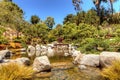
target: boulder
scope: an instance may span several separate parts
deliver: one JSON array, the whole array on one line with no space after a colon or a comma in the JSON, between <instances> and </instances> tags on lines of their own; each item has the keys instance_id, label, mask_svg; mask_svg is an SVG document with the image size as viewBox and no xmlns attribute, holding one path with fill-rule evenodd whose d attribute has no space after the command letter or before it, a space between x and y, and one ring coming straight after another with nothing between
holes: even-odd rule
<instances>
[{"instance_id":1,"label":"boulder","mask_svg":"<svg viewBox=\"0 0 120 80\"><path fill-rule=\"evenodd\" d=\"M99 65L99 55L91 54L86 54L88 55L84 55L83 57L79 57L81 58L77 60L80 60L77 62L81 65L89 66L94 67L98 67Z\"/></svg>"},{"instance_id":2,"label":"boulder","mask_svg":"<svg viewBox=\"0 0 120 80\"><path fill-rule=\"evenodd\" d=\"M86 70L88 68L84 65L80 65L77 67L81 70Z\"/></svg>"},{"instance_id":3,"label":"boulder","mask_svg":"<svg viewBox=\"0 0 120 80\"><path fill-rule=\"evenodd\" d=\"M30 65L30 59L25 57L21 57L23 58L18 58L14 61L17 63L23 65Z\"/></svg>"},{"instance_id":4,"label":"boulder","mask_svg":"<svg viewBox=\"0 0 120 80\"><path fill-rule=\"evenodd\" d=\"M110 66L112 63L112 61L119 59L120 61L120 53L116 52L103 52L101 53L100 54L100 64L101 68Z\"/></svg>"},{"instance_id":5,"label":"boulder","mask_svg":"<svg viewBox=\"0 0 120 80\"><path fill-rule=\"evenodd\" d=\"M1 52L0 50L0 54L1 58L5 58L3 59L10 58L12 56L12 52L8 50L2 50Z\"/></svg>"},{"instance_id":6,"label":"boulder","mask_svg":"<svg viewBox=\"0 0 120 80\"><path fill-rule=\"evenodd\" d=\"M73 60L74 59L79 55L81 55L81 52L76 50L73 50L72 53Z\"/></svg>"},{"instance_id":7,"label":"boulder","mask_svg":"<svg viewBox=\"0 0 120 80\"><path fill-rule=\"evenodd\" d=\"M66 57L70 55L69 53L64 53L65 58Z\"/></svg>"},{"instance_id":8,"label":"boulder","mask_svg":"<svg viewBox=\"0 0 120 80\"><path fill-rule=\"evenodd\" d=\"M41 56L47 55L48 50L46 46L41 45Z\"/></svg>"},{"instance_id":9,"label":"boulder","mask_svg":"<svg viewBox=\"0 0 120 80\"><path fill-rule=\"evenodd\" d=\"M41 49L39 44L38 44L35 46L36 50L36 55L37 57L41 55Z\"/></svg>"},{"instance_id":10,"label":"boulder","mask_svg":"<svg viewBox=\"0 0 120 80\"><path fill-rule=\"evenodd\" d=\"M31 57L35 55L35 47L31 45L29 45L27 49L28 56Z\"/></svg>"},{"instance_id":11,"label":"boulder","mask_svg":"<svg viewBox=\"0 0 120 80\"><path fill-rule=\"evenodd\" d=\"M54 50L50 47L48 47L47 56L49 57L53 57L54 55Z\"/></svg>"},{"instance_id":12,"label":"boulder","mask_svg":"<svg viewBox=\"0 0 120 80\"><path fill-rule=\"evenodd\" d=\"M76 56L73 62L75 64L76 64L80 63L81 59L85 54L80 54Z\"/></svg>"},{"instance_id":13,"label":"boulder","mask_svg":"<svg viewBox=\"0 0 120 80\"><path fill-rule=\"evenodd\" d=\"M3 61L3 58L0 56L0 63L4 62Z\"/></svg>"},{"instance_id":14,"label":"boulder","mask_svg":"<svg viewBox=\"0 0 120 80\"><path fill-rule=\"evenodd\" d=\"M12 63L13 63L21 65L26 65L26 66L30 65L30 59L25 57L20 57L22 58L18 58L14 60L10 59L3 59L3 60L2 64L7 63L5 64Z\"/></svg>"},{"instance_id":15,"label":"boulder","mask_svg":"<svg viewBox=\"0 0 120 80\"><path fill-rule=\"evenodd\" d=\"M36 57L33 63L33 69L35 72L39 72L46 71L51 69L50 61L49 61L47 56L42 56L40 57Z\"/></svg>"}]
</instances>

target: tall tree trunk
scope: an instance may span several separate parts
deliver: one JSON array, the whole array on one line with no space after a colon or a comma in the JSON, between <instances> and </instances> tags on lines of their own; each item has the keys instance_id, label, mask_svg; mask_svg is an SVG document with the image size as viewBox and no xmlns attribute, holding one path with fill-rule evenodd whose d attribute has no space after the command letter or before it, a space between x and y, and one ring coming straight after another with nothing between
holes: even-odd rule
<instances>
[{"instance_id":1,"label":"tall tree trunk","mask_svg":"<svg viewBox=\"0 0 120 80\"><path fill-rule=\"evenodd\" d=\"M97 11L97 16L98 14L100 21L100 25L102 21L101 18L102 17L100 12L101 12L100 6L101 2L101 0L96 0L96 2L94 3L96 7Z\"/></svg>"},{"instance_id":2,"label":"tall tree trunk","mask_svg":"<svg viewBox=\"0 0 120 80\"><path fill-rule=\"evenodd\" d=\"M110 1L111 9L112 15L113 17L113 1L112 0L108 0Z\"/></svg>"},{"instance_id":3,"label":"tall tree trunk","mask_svg":"<svg viewBox=\"0 0 120 80\"><path fill-rule=\"evenodd\" d=\"M97 15L100 16L100 8L101 0L96 0L95 4L97 11Z\"/></svg>"}]
</instances>

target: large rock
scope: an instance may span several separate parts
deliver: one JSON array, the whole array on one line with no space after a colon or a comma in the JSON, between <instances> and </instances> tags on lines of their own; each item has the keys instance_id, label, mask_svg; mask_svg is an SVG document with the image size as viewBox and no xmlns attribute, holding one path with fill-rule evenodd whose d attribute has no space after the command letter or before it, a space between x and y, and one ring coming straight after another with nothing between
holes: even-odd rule
<instances>
[{"instance_id":1,"label":"large rock","mask_svg":"<svg viewBox=\"0 0 120 80\"><path fill-rule=\"evenodd\" d=\"M21 57L23 58L18 58L14 61L17 63L23 65L30 65L30 59L25 57Z\"/></svg>"},{"instance_id":2,"label":"large rock","mask_svg":"<svg viewBox=\"0 0 120 80\"><path fill-rule=\"evenodd\" d=\"M76 50L73 50L72 53L73 60L74 59L78 56L81 55L81 52Z\"/></svg>"},{"instance_id":3,"label":"large rock","mask_svg":"<svg viewBox=\"0 0 120 80\"><path fill-rule=\"evenodd\" d=\"M101 53L100 54L100 65L103 69L103 67L107 67L111 65L112 63L112 61L119 59L120 61L120 53L116 52L103 52Z\"/></svg>"},{"instance_id":4,"label":"large rock","mask_svg":"<svg viewBox=\"0 0 120 80\"><path fill-rule=\"evenodd\" d=\"M33 70L36 72L46 71L51 69L51 66L47 56L42 56L40 57L36 57L33 63Z\"/></svg>"},{"instance_id":5,"label":"large rock","mask_svg":"<svg viewBox=\"0 0 120 80\"><path fill-rule=\"evenodd\" d=\"M36 55L38 58L41 54L41 49L39 44L38 44L35 46L36 50Z\"/></svg>"},{"instance_id":6,"label":"large rock","mask_svg":"<svg viewBox=\"0 0 120 80\"><path fill-rule=\"evenodd\" d=\"M3 58L0 56L0 63L4 62L3 61Z\"/></svg>"},{"instance_id":7,"label":"large rock","mask_svg":"<svg viewBox=\"0 0 120 80\"><path fill-rule=\"evenodd\" d=\"M22 58L13 59L15 60L9 59L3 59L3 60L2 64L7 63L5 64L13 63L21 65L28 65L26 66L30 65L30 59L26 57L20 57Z\"/></svg>"},{"instance_id":8,"label":"large rock","mask_svg":"<svg viewBox=\"0 0 120 80\"><path fill-rule=\"evenodd\" d=\"M12 56L12 52L8 50L2 50L1 52L0 50L0 54L1 58L5 58L3 59L10 58Z\"/></svg>"},{"instance_id":9,"label":"large rock","mask_svg":"<svg viewBox=\"0 0 120 80\"><path fill-rule=\"evenodd\" d=\"M27 49L28 56L31 57L35 55L35 47L31 45L29 45Z\"/></svg>"},{"instance_id":10,"label":"large rock","mask_svg":"<svg viewBox=\"0 0 120 80\"><path fill-rule=\"evenodd\" d=\"M50 47L48 47L47 54L48 57L53 57L54 55L54 50Z\"/></svg>"},{"instance_id":11,"label":"large rock","mask_svg":"<svg viewBox=\"0 0 120 80\"><path fill-rule=\"evenodd\" d=\"M89 66L94 67L98 67L99 65L99 55L91 54L87 54L89 55L83 55L85 56L81 57L81 60L80 58L78 63L81 65Z\"/></svg>"}]
</instances>

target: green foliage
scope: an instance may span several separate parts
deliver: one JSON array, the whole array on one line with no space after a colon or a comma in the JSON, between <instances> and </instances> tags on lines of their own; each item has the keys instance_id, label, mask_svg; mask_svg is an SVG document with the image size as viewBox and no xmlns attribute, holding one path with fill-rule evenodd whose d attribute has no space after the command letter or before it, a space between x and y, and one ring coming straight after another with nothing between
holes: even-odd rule
<instances>
[{"instance_id":1,"label":"green foliage","mask_svg":"<svg viewBox=\"0 0 120 80\"><path fill-rule=\"evenodd\" d=\"M119 77L120 73L120 60L113 61L113 64L110 66L106 68L104 68L102 72L101 71L102 76L109 80L120 80L120 75Z\"/></svg>"},{"instance_id":2,"label":"green foliage","mask_svg":"<svg viewBox=\"0 0 120 80\"><path fill-rule=\"evenodd\" d=\"M77 15L69 14L64 18L63 24L71 23L75 23L77 25L81 24L82 23L83 23L96 26L99 25L100 21L99 18L100 17L96 15L98 14L94 11L96 10L89 10L88 12L82 11L77 13Z\"/></svg>"},{"instance_id":3,"label":"green foliage","mask_svg":"<svg viewBox=\"0 0 120 80\"><path fill-rule=\"evenodd\" d=\"M90 38L86 38L83 40L82 41L80 44L80 48L81 52L88 53L98 53L102 51L106 51L109 47L109 44L105 42L105 41L101 39Z\"/></svg>"},{"instance_id":4,"label":"green foliage","mask_svg":"<svg viewBox=\"0 0 120 80\"><path fill-rule=\"evenodd\" d=\"M113 51L120 51L120 24L119 26L120 21L120 17L119 13L111 15L111 13L109 9L101 6L101 2L107 2L107 0L95 0L93 1L95 5L96 9L92 9L86 12L84 11L80 11L79 13L79 9L81 9L79 4L80 4L82 0L72 0L76 10L78 11L77 14L69 14L64 18L63 25L58 24L55 29L53 27L55 24L54 18L48 16L46 20L42 22L39 17L35 15L31 16L31 24L23 19L23 12L21 8L10 0L5 0L0 2L0 25L5 27L9 27L17 31L17 35L18 34L22 32L24 35L24 37L16 36L18 37L13 40L15 42L19 42L24 46L26 46L27 43L36 42L41 44L42 43L50 43L59 39L63 39L63 43L72 43L75 45L77 45L80 50L86 53L92 52L93 53L99 52L104 50ZM6 30L2 27L0 27L0 42L1 44L5 43L4 44L8 43L8 40L3 36L3 32ZM103 25L98 25L101 24ZM114 40L109 40L112 39Z\"/></svg>"},{"instance_id":5,"label":"green foliage","mask_svg":"<svg viewBox=\"0 0 120 80\"><path fill-rule=\"evenodd\" d=\"M0 35L1 37L4 31L5 33L5 28L0 26Z\"/></svg>"},{"instance_id":6,"label":"green foliage","mask_svg":"<svg viewBox=\"0 0 120 80\"><path fill-rule=\"evenodd\" d=\"M21 9L14 3L10 2L6 2L2 1L4 2L0 2L0 12L1 10L0 15L0 24L4 25L8 24L6 25L11 24L13 24L18 21L15 19L22 19L23 13L22 9ZM7 6L7 7L6 8L6 6Z\"/></svg>"},{"instance_id":7,"label":"green foliage","mask_svg":"<svg viewBox=\"0 0 120 80\"><path fill-rule=\"evenodd\" d=\"M114 36L119 37L120 37L120 24L113 24L115 25L111 25L112 31Z\"/></svg>"},{"instance_id":8,"label":"green foliage","mask_svg":"<svg viewBox=\"0 0 120 80\"><path fill-rule=\"evenodd\" d=\"M82 12L78 12L76 16L76 25L79 25L81 23L85 23L85 18L86 14L85 11L80 11Z\"/></svg>"},{"instance_id":9,"label":"green foliage","mask_svg":"<svg viewBox=\"0 0 120 80\"><path fill-rule=\"evenodd\" d=\"M8 42L7 38L6 40L5 37L1 37L0 40L0 44L7 44Z\"/></svg>"},{"instance_id":10,"label":"green foliage","mask_svg":"<svg viewBox=\"0 0 120 80\"><path fill-rule=\"evenodd\" d=\"M98 26L100 23L99 17L98 17L96 12L94 10L90 10L86 13L85 18L85 23L88 24L96 26Z\"/></svg>"},{"instance_id":11,"label":"green foliage","mask_svg":"<svg viewBox=\"0 0 120 80\"><path fill-rule=\"evenodd\" d=\"M49 43L52 42L56 41L58 38L63 37L63 29L62 25L59 24L56 26L57 27L49 31L48 36L48 41Z\"/></svg>"},{"instance_id":12,"label":"green foliage","mask_svg":"<svg viewBox=\"0 0 120 80\"><path fill-rule=\"evenodd\" d=\"M75 23L76 22L76 18L75 15L72 14L68 14L64 19L63 24L71 23Z\"/></svg>"},{"instance_id":13,"label":"green foliage","mask_svg":"<svg viewBox=\"0 0 120 80\"><path fill-rule=\"evenodd\" d=\"M13 39L13 42L17 43L21 43L22 47L27 47L27 43L26 45L27 41L26 37L17 37Z\"/></svg>"},{"instance_id":14,"label":"green foliage","mask_svg":"<svg viewBox=\"0 0 120 80\"><path fill-rule=\"evenodd\" d=\"M8 42L7 38L6 40L5 37L3 36L3 32L5 32L5 28L0 26L0 44L7 44Z\"/></svg>"},{"instance_id":15,"label":"green foliage","mask_svg":"<svg viewBox=\"0 0 120 80\"><path fill-rule=\"evenodd\" d=\"M82 23L83 24L79 24L78 29L77 27L78 32L77 35L76 33L77 37L79 37L83 39L84 38L91 38L95 36L95 32L97 29L96 30L95 26L90 25Z\"/></svg>"},{"instance_id":16,"label":"green foliage","mask_svg":"<svg viewBox=\"0 0 120 80\"><path fill-rule=\"evenodd\" d=\"M108 51L112 51L116 52L114 51L120 52L120 38L118 37L114 37L113 39L112 37L110 41L110 39L105 41L107 42L105 43L108 43L110 47L109 46Z\"/></svg>"},{"instance_id":17,"label":"green foliage","mask_svg":"<svg viewBox=\"0 0 120 80\"><path fill-rule=\"evenodd\" d=\"M47 39L48 31L48 26L47 28L46 24L42 23L33 25L30 26L25 28L23 32L24 34L27 38L27 39L31 39L28 41L32 41L33 38L37 38L41 40L40 41L42 44L43 42L47 42L48 37ZM28 35L29 35L29 36L28 37Z\"/></svg>"},{"instance_id":18,"label":"green foliage","mask_svg":"<svg viewBox=\"0 0 120 80\"><path fill-rule=\"evenodd\" d=\"M37 24L40 20L40 19L37 15L33 15L32 17L31 15L31 20L30 20L32 24Z\"/></svg>"},{"instance_id":19,"label":"green foliage","mask_svg":"<svg viewBox=\"0 0 120 80\"><path fill-rule=\"evenodd\" d=\"M6 65L2 65L0 68L0 80L24 80L27 79L25 80L32 78L33 71L31 67L27 67L22 65L19 65L14 63L10 63Z\"/></svg>"},{"instance_id":20,"label":"green foliage","mask_svg":"<svg viewBox=\"0 0 120 80\"><path fill-rule=\"evenodd\" d=\"M110 24L120 24L120 13L115 13L109 21Z\"/></svg>"}]
</instances>

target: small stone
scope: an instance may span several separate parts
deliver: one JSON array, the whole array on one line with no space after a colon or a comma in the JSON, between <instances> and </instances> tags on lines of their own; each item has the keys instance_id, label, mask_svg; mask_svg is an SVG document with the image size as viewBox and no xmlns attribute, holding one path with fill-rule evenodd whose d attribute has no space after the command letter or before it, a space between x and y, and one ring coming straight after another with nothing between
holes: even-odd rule
<instances>
[{"instance_id":1,"label":"small stone","mask_svg":"<svg viewBox=\"0 0 120 80\"><path fill-rule=\"evenodd\" d=\"M81 70L84 70L88 68L84 65L80 65L77 67Z\"/></svg>"}]
</instances>

